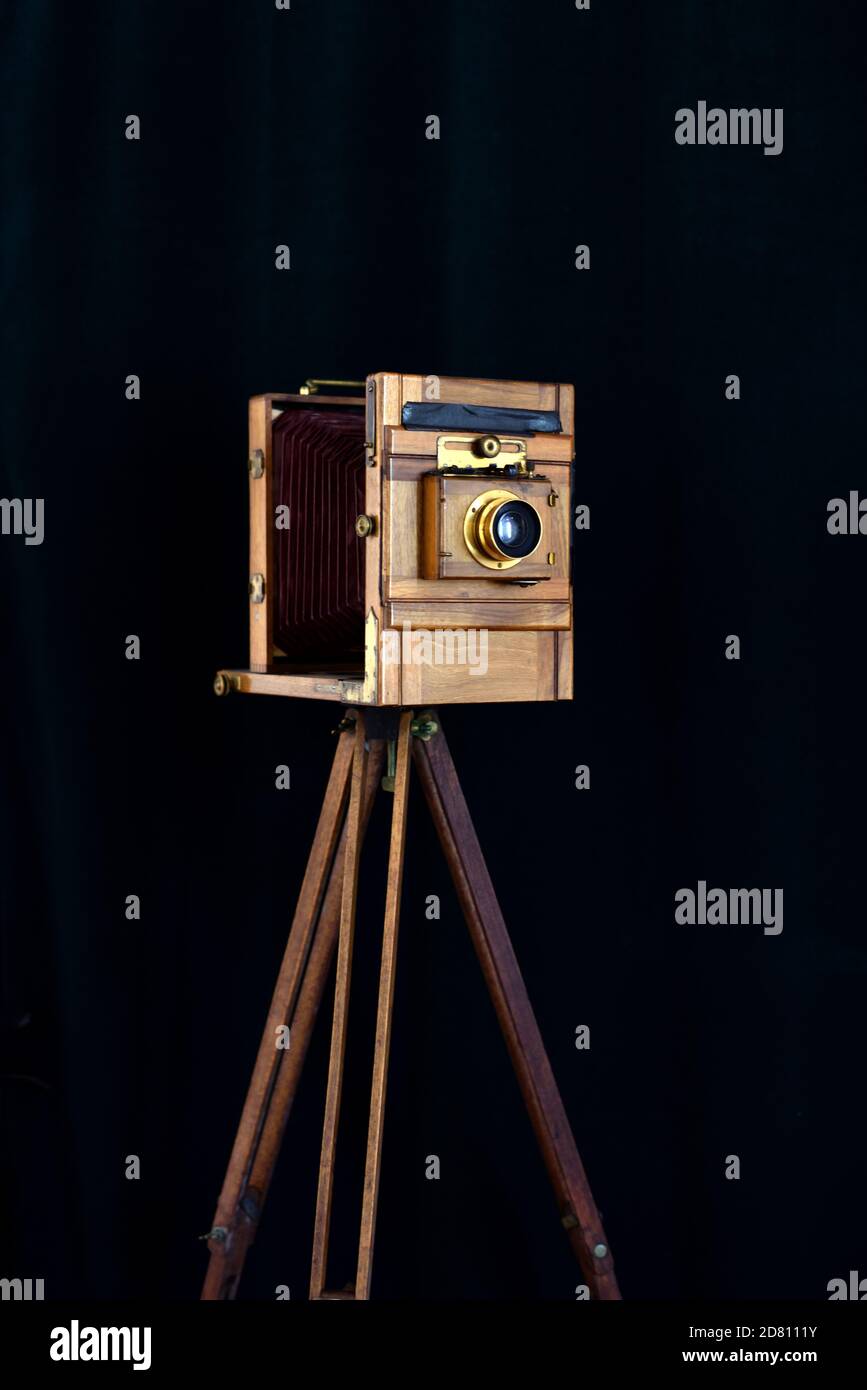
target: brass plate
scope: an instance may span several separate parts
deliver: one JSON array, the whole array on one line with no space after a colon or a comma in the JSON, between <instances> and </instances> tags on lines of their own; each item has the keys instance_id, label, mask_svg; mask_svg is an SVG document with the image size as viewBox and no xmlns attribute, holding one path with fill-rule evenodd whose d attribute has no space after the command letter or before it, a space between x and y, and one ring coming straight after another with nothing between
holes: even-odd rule
<instances>
[{"instance_id":1,"label":"brass plate","mask_svg":"<svg viewBox=\"0 0 867 1390\"><path fill-rule=\"evenodd\" d=\"M527 469L526 440L512 437L471 435L440 435L437 440L437 470L441 471L448 467L473 468L477 469L489 466L499 469L511 466L523 474ZM479 440L497 438L499 450L495 457L475 451Z\"/></svg>"}]
</instances>

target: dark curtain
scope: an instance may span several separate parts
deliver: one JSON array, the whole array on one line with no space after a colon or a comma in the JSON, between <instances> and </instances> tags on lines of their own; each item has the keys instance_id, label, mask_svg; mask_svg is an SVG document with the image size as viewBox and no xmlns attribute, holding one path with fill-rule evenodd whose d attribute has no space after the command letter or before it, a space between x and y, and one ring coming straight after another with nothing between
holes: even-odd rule
<instances>
[{"instance_id":1,"label":"dark curtain","mask_svg":"<svg viewBox=\"0 0 867 1390\"><path fill-rule=\"evenodd\" d=\"M576 501L591 507L591 529L575 534L576 698L569 706L453 708L445 724L628 1298L825 1297L827 1281L865 1264L863 1062L864 989L864 537L827 534L827 501L867 485L864 464L865 27L862 6L794 0L571 4L571 0L315 3L29 3L2 5L2 497L45 499L44 543L2 535L2 1031L1 1274L45 1278L47 1296L197 1298L209 1227L332 755L333 705L212 696L213 670L246 662L246 398L295 388L308 375L356 378L376 369L575 382L577 397ZM411 808L375 1286L377 1297L572 1299L578 1279L436 840L417 797ZM241 1296L305 1295L327 1050L322 1019ZM365 865L331 1283L351 1277L387 828L379 809ZM784 931L674 925L674 892L704 879L711 886L784 888ZM784 108L784 149L678 147L673 114L698 104ZM727 635L740 635L741 661L724 659ZM590 791L575 790L576 765L590 765ZM291 790L275 790L278 764L291 767ZM590 245L590 270L575 269L576 245ZM442 919L426 920L428 895L441 895ZM740 1156L740 1180L725 1179L727 1155ZM742 398L725 400L725 377L735 373ZM127 896L141 897L141 920L126 919Z\"/></svg>"}]
</instances>

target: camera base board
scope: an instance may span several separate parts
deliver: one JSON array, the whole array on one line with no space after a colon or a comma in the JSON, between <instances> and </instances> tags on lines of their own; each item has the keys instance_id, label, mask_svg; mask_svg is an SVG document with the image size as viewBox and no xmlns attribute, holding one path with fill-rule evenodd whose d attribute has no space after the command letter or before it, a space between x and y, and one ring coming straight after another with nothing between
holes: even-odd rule
<instances>
[{"instance_id":1,"label":"camera base board","mask_svg":"<svg viewBox=\"0 0 867 1390\"><path fill-rule=\"evenodd\" d=\"M378 642L379 698L369 680L370 698L364 699L365 678L362 672L294 671L286 674L274 668L264 671L222 669L214 680L217 693L263 694L332 701L347 704L396 706L423 703L464 704L571 700L573 693L571 630L497 630L459 626L422 629L411 626L385 628Z\"/></svg>"}]
</instances>

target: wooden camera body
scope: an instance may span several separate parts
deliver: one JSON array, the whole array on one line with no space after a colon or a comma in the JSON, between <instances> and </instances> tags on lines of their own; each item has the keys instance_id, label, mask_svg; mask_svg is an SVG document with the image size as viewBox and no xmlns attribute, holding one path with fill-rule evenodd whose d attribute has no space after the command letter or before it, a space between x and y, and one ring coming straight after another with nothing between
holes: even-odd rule
<instances>
[{"instance_id":1,"label":"wooden camera body","mask_svg":"<svg viewBox=\"0 0 867 1390\"><path fill-rule=\"evenodd\" d=\"M571 475L574 452L574 391L571 385L381 373L373 374L351 394L338 394L339 383L309 383L299 394L255 396L249 403L250 578L250 669L221 670L214 685L219 692L269 693L371 706L572 699Z\"/></svg>"}]
</instances>

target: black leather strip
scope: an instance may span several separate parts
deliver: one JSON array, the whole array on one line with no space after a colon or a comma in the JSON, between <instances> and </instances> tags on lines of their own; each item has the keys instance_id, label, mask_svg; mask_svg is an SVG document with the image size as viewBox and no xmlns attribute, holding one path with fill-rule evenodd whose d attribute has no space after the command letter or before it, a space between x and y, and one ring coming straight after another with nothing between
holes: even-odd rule
<instances>
[{"instance_id":1,"label":"black leather strip","mask_svg":"<svg viewBox=\"0 0 867 1390\"><path fill-rule=\"evenodd\" d=\"M560 433L562 429L559 413L552 411L542 411L442 402L406 402L402 408L402 426L412 429L450 429L524 435L539 433Z\"/></svg>"}]
</instances>

